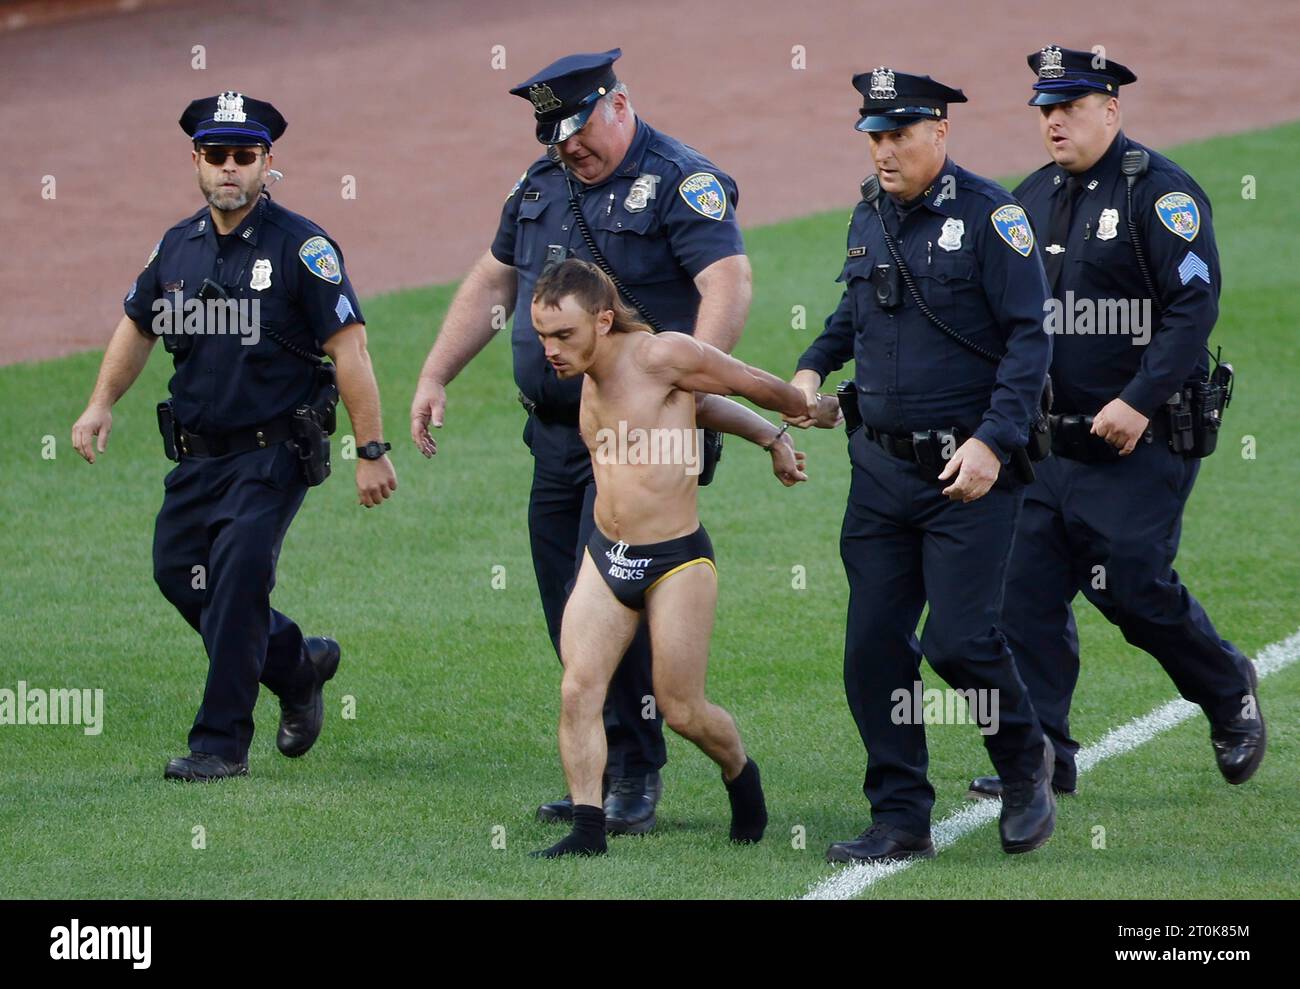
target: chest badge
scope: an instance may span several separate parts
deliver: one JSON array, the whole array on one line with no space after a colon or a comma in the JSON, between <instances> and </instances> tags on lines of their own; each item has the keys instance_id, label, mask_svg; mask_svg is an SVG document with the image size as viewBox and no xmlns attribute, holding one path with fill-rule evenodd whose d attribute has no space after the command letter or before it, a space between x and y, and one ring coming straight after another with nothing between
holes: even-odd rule
<instances>
[{"instance_id":1,"label":"chest badge","mask_svg":"<svg viewBox=\"0 0 1300 989\"><path fill-rule=\"evenodd\" d=\"M1118 209L1108 208L1102 210L1098 221L1097 238L1104 241L1116 238L1119 218Z\"/></svg>"},{"instance_id":2,"label":"chest badge","mask_svg":"<svg viewBox=\"0 0 1300 989\"><path fill-rule=\"evenodd\" d=\"M961 248L964 231L964 221L959 218L947 218L943 224L941 234L937 242L939 247L946 251L956 251Z\"/></svg>"},{"instance_id":3,"label":"chest badge","mask_svg":"<svg viewBox=\"0 0 1300 989\"><path fill-rule=\"evenodd\" d=\"M257 291L263 291L271 286L272 263L267 259L258 259L253 263L250 288Z\"/></svg>"},{"instance_id":4,"label":"chest badge","mask_svg":"<svg viewBox=\"0 0 1300 989\"><path fill-rule=\"evenodd\" d=\"M656 197L656 189L660 176L646 173L640 175L634 180L624 201L624 208L630 212L638 212L644 210L650 201Z\"/></svg>"}]
</instances>

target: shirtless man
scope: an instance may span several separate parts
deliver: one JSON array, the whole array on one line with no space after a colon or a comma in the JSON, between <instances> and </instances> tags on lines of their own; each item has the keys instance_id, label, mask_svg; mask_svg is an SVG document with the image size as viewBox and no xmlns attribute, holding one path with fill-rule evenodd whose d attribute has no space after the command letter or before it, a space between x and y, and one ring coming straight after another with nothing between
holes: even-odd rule
<instances>
[{"instance_id":1,"label":"shirtless man","mask_svg":"<svg viewBox=\"0 0 1300 989\"><path fill-rule=\"evenodd\" d=\"M607 756L602 714L607 687L645 609L651 638L655 700L669 727L695 744L720 766L732 808L731 840L756 843L768 822L758 767L746 754L732 716L705 698L705 675L716 602L716 576L712 545L697 516L698 425L733 433L769 450L775 474L787 487L805 479L803 454L794 450L790 437L759 415L720 395L738 394L763 407L794 417L808 412L803 394L778 378L679 332L652 333L620 300L611 281L593 264L571 258L546 271L536 284L531 317L548 359L561 379L584 375L579 429L591 453L596 484L595 526L564 613L560 641L564 669L558 745L574 805L573 831L561 841L533 855L548 858L606 853L601 782ZM610 450L616 437L642 443L641 451Z\"/></svg>"}]
</instances>

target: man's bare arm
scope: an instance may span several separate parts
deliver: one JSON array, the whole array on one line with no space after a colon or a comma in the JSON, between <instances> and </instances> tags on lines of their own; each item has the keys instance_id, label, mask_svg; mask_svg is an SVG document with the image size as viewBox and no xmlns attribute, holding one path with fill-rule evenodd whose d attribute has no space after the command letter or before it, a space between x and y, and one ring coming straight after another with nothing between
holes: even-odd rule
<instances>
[{"instance_id":1,"label":"man's bare arm","mask_svg":"<svg viewBox=\"0 0 1300 989\"><path fill-rule=\"evenodd\" d=\"M364 324L352 323L331 336L321 347L335 363L339 392L351 420L356 444L360 447L371 441L382 441L382 423L379 392L366 344L366 331ZM359 502L364 507L378 506L397 488L397 479L391 463L385 455L376 461L357 457L356 480Z\"/></svg>"},{"instance_id":2,"label":"man's bare arm","mask_svg":"<svg viewBox=\"0 0 1300 989\"><path fill-rule=\"evenodd\" d=\"M698 426L741 437L761 447L767 448L781 433L779 428L751 409L723 396L696 392L696 422Z\"/></svg>"},{"instance_id":3,"label":"man's bare arm","mask_svg":"<svg viewBox=\"0 0 1300 989\"><path fill-rule=\"evenodd\" d=\"M436 444L427 430L429 426L442 427L446 401L445 388L488 343L500 327L494 324L494 313L504 314L501 326L513 311L517 286L516 269L499 261L488 251L476 262L455 294L438 335L422 369L411 408L411 437L426 458L436 453Z\"/></svg>"},{"instance_id":4,"label":"man's bare arm","mask_svg":"<svg viewBox=\"0 0 1300 989\"><path fill-rule=\"evenodd\" d=\"M808 479L805 470L805 455L796 449L789 434L773 425L754 411L730 399L714 394L696 392L696 422L699 426L742 437L763 448L772 458L774 473L787 487Z\"/></svg>"},{"instance_id":5,"label":"man's bare arm","mask_svg":"<svg viewBox=\"0 0 1300 989\"><path fill-rule=\"evenodd\" d=\"M646 371L662 375L675 386L685 391L704 392L717 395L739 395L764 408L794 417L806 414L806 403L801 391L766 371L746 364L701 341L681 333L663 333L652 338L644 353Z\"/></svg>"},{"instance_id":6,"label":"man's bare arm","mask_svg":"<svg viewBox=\"0 0 1300 989\"><path fill-rule=\"evenodd\" d=\"M124 315L115 329L105 353L92 394L85 410L74 424L72 430L72 442L78 453L90 463L94 464L96 452L105 452L112 426L111 408L136 380L144 367L158 338L142 334L133 321Z\"/></svg>"},{"instance_id":7,"label":"man's bare arm","mask_svg":"<svg viewBox=\"0 0 1300 989\"><path fill-rule=\"evenodd\" d=\"M741 335L750 307L752 296L752 271L748 258L742 254L720 259L704 269L693 280L701 296L694 332L694 337L727 353L733 350Z\"/></svg>"}]
</instances>

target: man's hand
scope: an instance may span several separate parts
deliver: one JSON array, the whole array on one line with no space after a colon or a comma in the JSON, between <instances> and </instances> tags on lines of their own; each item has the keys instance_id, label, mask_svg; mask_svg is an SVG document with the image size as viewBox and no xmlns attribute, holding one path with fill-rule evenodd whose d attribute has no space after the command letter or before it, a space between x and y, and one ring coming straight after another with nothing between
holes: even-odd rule
<instances>
[{"instance_id":1,"label":"man's hand","mask_svg":"<svg viewBox=\"0 0 1300 989\"><path fill-rule=\"evenodd\" d=\"M1117 398L1108 403L1094 418L1091 431L1118 449L1122 457L1130 454L1147 429L1150 420L1121 399Z\"/></svg>"},{"instance_id":2,"label":"man's hand","mask_svg":"<svg viewBox=\"0 0 1300 989\"><path fill-rule=\"evenodd\" d=\"M428 459L437 453L436 443L429 431L430 424L437 428L442 428L446 402L445 386L435 381L421 377L411 408L411 436L418 449Z\"/></svg>"},{"instance_id":3,"label":"man's hand","mask_svg":"<svg viewBox=\"0 0 1300 989\"><path fill-rule=\"evenodd\" d=\"M783 420L796 427L805 429L818 424L818 417L820 407L818 389L821 384L821 377L816 371L809 369L804 369L797 372L790 380L790 384L803 394L807 407L807 411L805 415L794 417L784 415Z\"/></svg>"},{"instance_id":4,"label":"man's hand","mask_svg":"<svg viewBox=\"0 0 1300 989\"><path fill-rule=\"evenodd\" d=\"M801 481L807 481L807 476L803 469L805 464L805 453L795 450L791 436L785 434L780 437L769 451L772 458L774 475L787 487L792 486Z\"/></svg>"},{"instance_id":5,"label":"man's hand","mask_svg":"<svg viewBox=\"0 0 1300 989\"><path fill-rule=\"evenodd\" d=\"M985 495L997 480L1001 467L1001 463L991 449L981 441L972 436L958 448L938 477L943 482L955 476L954 482L943 490L943 494L953 501L971 502Z\"/></svg>"},{"instance_id":6,"label":"man's hand","mask_svg":"<svg viewBox=\"0 0 1300 989\"><path fill-rule=\"evenodd\" d=\"M75 449L88 463L95 464L96 445L93 441L98 437L97 448L99 453L105 452L112 426L112 414L109 407L91 404L85 410L72 427L72 441Z\"/></svg>"},{"instance_id":7,"label":"man's hand","mask_svg":"<svg viewBox=\"0 0 1300 989\"><path fill-rule=\"evenodd\" d=\"M360 505L368 508L378 506L396 490L397 482L395 471L387 455L377 460L357 459L356 481Z\"/></svg>"},{"instance_id":8,"label":"man's hand","mask_svg":"<svg viewBox=\"0 0 1300 989\"><path fill-rule=\"evenodd\" d=\"M843 421L842 409L838 398L834 395L818 395L817 412L813 423L817 428L828 429L838 427Z\"/></svg>"}]
</instances>

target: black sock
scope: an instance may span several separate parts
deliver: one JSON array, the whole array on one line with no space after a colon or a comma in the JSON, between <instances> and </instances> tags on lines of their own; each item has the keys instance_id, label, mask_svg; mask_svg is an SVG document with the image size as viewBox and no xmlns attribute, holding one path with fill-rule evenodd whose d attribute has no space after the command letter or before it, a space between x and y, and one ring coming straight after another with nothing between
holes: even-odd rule
<instances>
[{"instance_id":1,"label":"black sock","mask_svg":"<svg viewBox=\"0 0 1300 989\"><path fill-rule=\"evenodd\" d=\"M575 805L573 811L573 829L564 839L549 848L531 853L533 857L552 858L568 855L587 856L605 854L607 850L605 831L605 814L603 808L587 805Z\"/></svg>"},{"instance_id":2,"label":"black sock","mask_svg":"<svg viewBox=\"0 0 1300 989\"><path fill-rule=\"evenodd\" d=\"M768 819L758 765L750 758L744 769L735 779L729 782L724 781L727 790L732 812L730 835L732 842L752 843L760 840L764 832Z\"/></svg>"}]
</instances>

